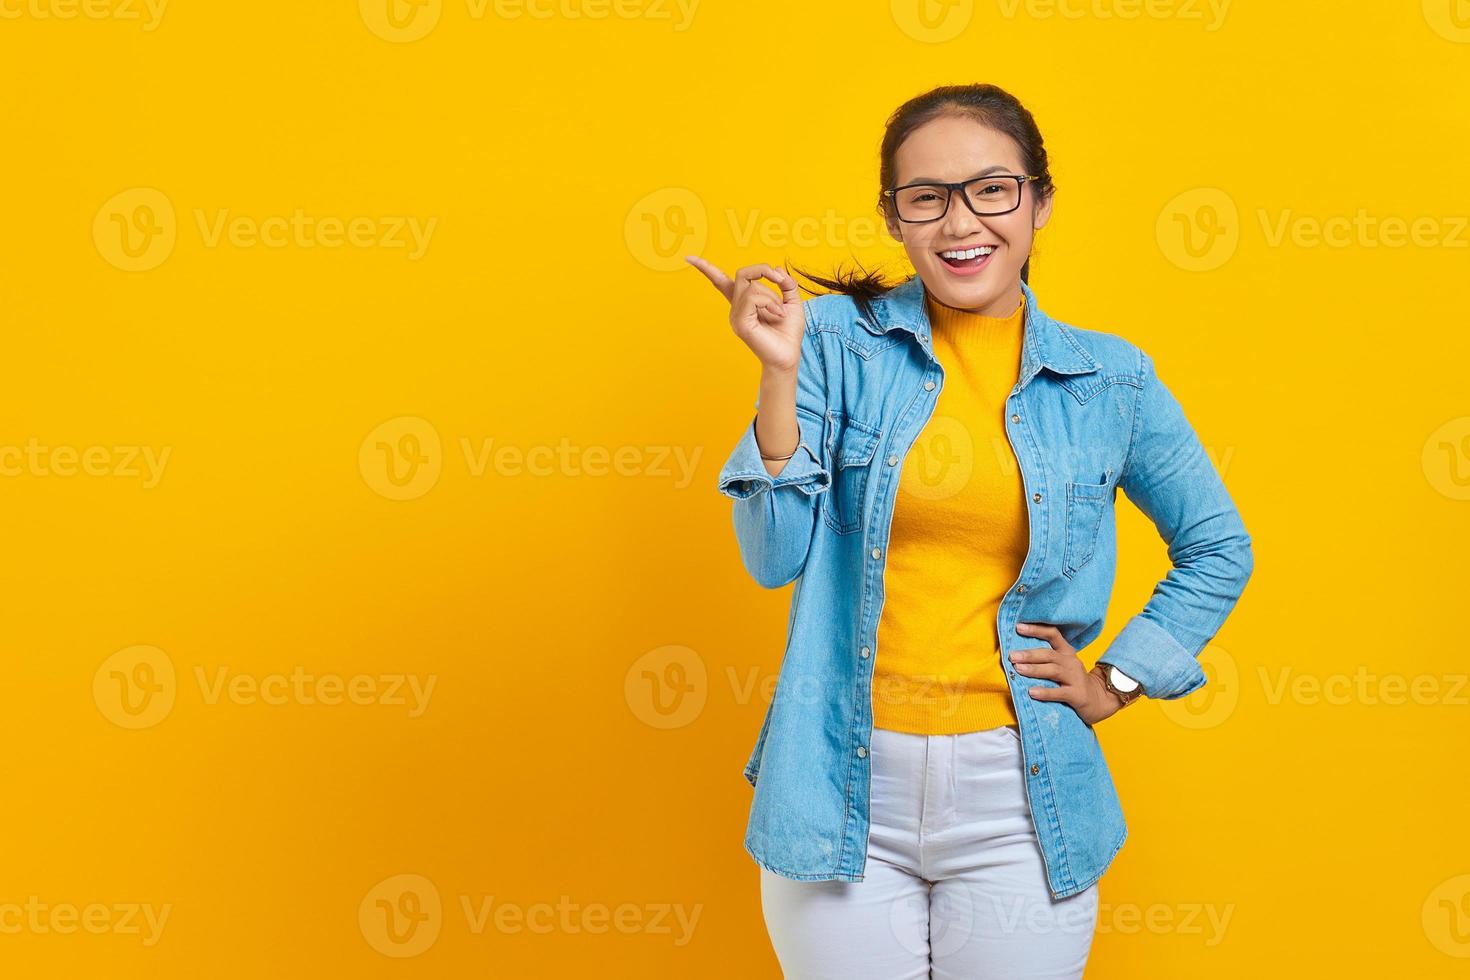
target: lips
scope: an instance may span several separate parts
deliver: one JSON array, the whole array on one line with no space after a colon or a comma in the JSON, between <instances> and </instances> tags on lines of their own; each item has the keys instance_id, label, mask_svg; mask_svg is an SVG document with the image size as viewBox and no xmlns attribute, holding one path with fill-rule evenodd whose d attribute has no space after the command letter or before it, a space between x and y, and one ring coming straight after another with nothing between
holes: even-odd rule
<instances>
[{"instance_id":1,"label":"lips","mask_svg":"<svg viewBox=\"0 0 1470 980\"><path fill-rule=\"evenodd\" d=\"M964 249L945 249L938 253L942 262L949 271L960 276L968 276L976 274L986 266L999 248L995 246L972 246ZM994 249L987 254L975 254L981 247L989 247ZM960 255L967 255L971 257L956 257Z\"/></svg>"}]
</instances>

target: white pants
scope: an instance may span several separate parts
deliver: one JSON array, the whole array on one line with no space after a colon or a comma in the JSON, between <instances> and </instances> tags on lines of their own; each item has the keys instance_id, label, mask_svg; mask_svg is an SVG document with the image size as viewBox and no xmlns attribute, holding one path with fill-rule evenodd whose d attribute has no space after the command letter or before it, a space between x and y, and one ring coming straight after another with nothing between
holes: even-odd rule
<instances>
[{"instance_id":1,"label":"white pants","mask_svg":"<svg viewBox=\"0 0 1470 980\"><path fill-rule=\"evenodd\" d=\"M777 956L787 980L935 979L1002 980L1080 978L1089 953L1098 912L1098 885L1058 901L1049 896L1042 854L1031 821L1026 794L1019 732L1012 726L954 735L920 735L874 728L871 747L871 826L865 877L861 882L791 880L761 868L763 914Z\"/></svg>"}]
</instances>

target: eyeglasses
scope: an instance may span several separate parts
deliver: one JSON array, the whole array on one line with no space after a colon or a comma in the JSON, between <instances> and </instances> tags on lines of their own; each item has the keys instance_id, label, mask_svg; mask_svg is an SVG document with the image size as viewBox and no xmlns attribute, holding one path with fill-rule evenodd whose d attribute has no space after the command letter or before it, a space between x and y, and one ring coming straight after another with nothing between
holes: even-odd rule
<instances>
[{"instance_id":1,"label":"eyeglasses","mask_svg":"<svg viewBox=\"0 0 1470 980\"><path fill-rule=\"evenodd\" d=\"M964 190L962 197L972 212L978 216L1006 214L1015 210L1020 206L1022 188L1027 182L1041 179L1033 175L992 174L963 182L951 183L916 183L887 190L882 193L893 200L898 218L907 223L921 223L939 220L946 215L949 208L952 190Z\"/></svg>"}]
</instances>

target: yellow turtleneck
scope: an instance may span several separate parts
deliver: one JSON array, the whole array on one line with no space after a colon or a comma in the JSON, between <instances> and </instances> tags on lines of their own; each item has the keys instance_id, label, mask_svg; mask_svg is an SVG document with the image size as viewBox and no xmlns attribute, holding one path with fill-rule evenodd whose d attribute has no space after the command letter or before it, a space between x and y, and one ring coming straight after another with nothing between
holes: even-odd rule
<instances>
[{"instance_id":1,"label":"yellow turtleneck","mask_svg":"<svg viewBox=\"0 0 1470 980\"><path fill-rule=\"evenodd\" d=\"M1027 553L1029 530L1023 482L1004 429L1005 401L1018 378L1024 331L1025 300L1010 316L992 317L944 306L925 293L935 354L945 373L934 414L911 447L902 467L888 544L884 598L875 650L872 702L876 727L921 734L953 734L1018 724L1000 655L996 625L1000 600L1015 581Z\"/></svg>"}]
</instances>

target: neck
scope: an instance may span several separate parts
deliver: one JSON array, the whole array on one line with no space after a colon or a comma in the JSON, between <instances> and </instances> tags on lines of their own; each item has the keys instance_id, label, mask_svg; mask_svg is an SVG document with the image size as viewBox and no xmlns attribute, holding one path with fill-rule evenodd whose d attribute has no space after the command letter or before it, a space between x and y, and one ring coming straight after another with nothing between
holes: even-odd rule
<instances>
[{"instance_id":1,"label":"neck","mask_svg":"<svg viewBox=\"0 0 1470 980\"><path fill-rule=\"evenodd\" d=\"M942 302L931 292L926 289L925 294L928 301L934 304L936 308L961 314L970 314L998 318L1011 316L1023 303L1024 295L1018 283L1012 288L1007 290L999 297L987 304L974 308L954 307Z\"/></svg>"},{"instance_id":2,"label":"neck","mask_svg":"<svg viewBox=\"0 0 1470 980\"><path fill-rule=\"evenodd\" d=\"M927 302L927 313L935 338L945 338L948 342L982 346L1019 344L1024 327L1024 305L1020 297L1016 306L1002 315L994 316L974 311L950 307L930 298Z\"/></svg>"}]
</instances>

